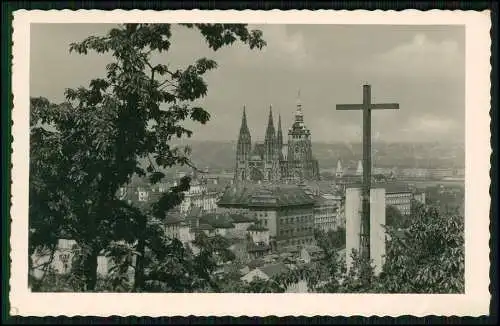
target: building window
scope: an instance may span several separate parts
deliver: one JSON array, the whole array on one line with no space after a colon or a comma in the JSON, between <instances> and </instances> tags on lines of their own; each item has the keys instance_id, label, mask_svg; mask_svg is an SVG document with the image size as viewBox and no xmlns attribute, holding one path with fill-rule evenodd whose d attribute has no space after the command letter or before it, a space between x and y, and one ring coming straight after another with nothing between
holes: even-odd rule
<instances>
[{"instance_id":1,"label":"building window","mask_svg":"<svg viewBox=\"0 0 500 326\"><path fill-rule=\"evenodd\" d=\"M144 191L139 191L138 196L138 200L142 202L147 201L148 199L148 192Z\"/></svg>"}]
</instances>

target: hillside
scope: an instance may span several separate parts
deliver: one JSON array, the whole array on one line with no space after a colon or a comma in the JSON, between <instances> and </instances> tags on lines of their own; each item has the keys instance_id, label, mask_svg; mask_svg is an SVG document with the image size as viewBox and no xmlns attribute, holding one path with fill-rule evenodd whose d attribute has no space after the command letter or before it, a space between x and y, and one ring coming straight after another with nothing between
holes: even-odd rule
<instances>
[{"instance_id":1,"label":"hillside","mask_svg":"<svg viewBox=\"0 0 500 326\"><path fill-rule=\"evenodd\" d=\"M463 168L465 163L465 150L463 144L414 143L379 143L373 145L374 165L378 167L391 167L395 166L402 167L437 168L443 168L450 167ZM192 160L200 168L208 167L212 170L232 170L234 166L236 147L236 142L196 141L183 142L192 147ZM335 168L338 159L346 163L350 161L355 162L362 158L362 148L361 144L340 143L313 143L313 153L318 160L321 169L330 169Z\"/></svg>"}]
</instances>

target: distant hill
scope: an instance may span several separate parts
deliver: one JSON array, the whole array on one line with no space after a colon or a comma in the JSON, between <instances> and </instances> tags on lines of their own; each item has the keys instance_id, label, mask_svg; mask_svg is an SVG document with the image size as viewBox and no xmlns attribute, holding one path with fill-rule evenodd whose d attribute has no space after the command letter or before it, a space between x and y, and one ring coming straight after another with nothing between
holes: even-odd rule
<instances>
[{"instance_id":1,"label":"distant hill","mask_svg":"<svg viewBox=\"0 0 500 326\"><path fill-rule=\"evenodd\" d=\"M465 149L464 144L415 143L377 143L373 145L374 165L378 167L395 167L444 168L448 167L461 168L465 167ZM212 170L233 170L235 162L236 141L225 142L217 141L195 141L189 140L182 142L192 147L192 161L200 168L208 167ZM330 169L336 167L337 160L341 160L345 166L350 160L354 163L362 158L362 145L358 143L313 143L313 154L318 160L321 169Z\"/></svg>"}]
</instances>

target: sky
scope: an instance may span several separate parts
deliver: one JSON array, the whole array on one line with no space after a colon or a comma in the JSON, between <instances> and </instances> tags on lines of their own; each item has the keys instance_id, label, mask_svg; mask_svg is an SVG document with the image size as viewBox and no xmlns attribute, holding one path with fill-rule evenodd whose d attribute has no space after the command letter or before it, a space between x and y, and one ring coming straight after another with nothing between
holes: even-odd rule
<instances>
[{"instance_id":1,"label":"sky","mask_svg":"<svg viewBox=\"0 0 500 326\"><path fill-rule=\"evenodd\" d=\"M264 138L270 108L272 104L275 124L281 114L284 135L293 122L297 101L301 102L306 126L311 130L313 142L361 142L362 111L335 111L335 104L362 103L362 84L371 84L372 103L400 103L400 110L374 111L372 115L372 140L388 142L463 142L465 137L465 35L463 26L440 26L354 25L270 25L248 25L248 28L261 30L267 46L261 50L250 50L248 46L240 43L215 51L209 49L203 38L196 31L175 25L172 29L172 46L168 53L153 57L154 62L182 68L202 57L213 59L218 62L218 68L207 73L208 95L198 101L212 116L206 125L186 123L194 132L192 139L198 140L235 141L238 135L243 107L246 106L248 123L253 139L258 141ZM104 35L115 25L107 24L31 24L30 96L44 96L55 103L64 101L64 89L89 85L90 79L105 76L105 65L113 60L111 56L91 53L84 55L69 53L69 43L81 41L90 35Z\"/></svg>"}]
</instances>

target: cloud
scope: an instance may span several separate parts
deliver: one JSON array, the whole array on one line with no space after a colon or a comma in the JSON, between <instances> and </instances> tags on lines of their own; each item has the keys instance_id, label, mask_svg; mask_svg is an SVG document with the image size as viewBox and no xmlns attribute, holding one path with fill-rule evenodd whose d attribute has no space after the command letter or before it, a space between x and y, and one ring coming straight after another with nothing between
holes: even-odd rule
<instances>
[{"instance_id":1,"label":"cloud","mask_svg":"<svg viewBox=\"0 0 500 326\"><path fill-rule=\"evenodd\" d=\"M255 52L248 51L245 47L241 46L238 57L240 62L245 61L248 63L249 58L253 64L278 64L281 66L291 65L294 67L300 67L309 64L313 62L311 55L307 50L305 39L303 34L297 31L293 32L289 30L286 25L250 25L249 29L260 29L263 33L263 37L267 44L261 51Z\"/></svg>"},{"instance_id":2,"label":"cloud","mask_svg":"<svg viewBox=\"0 0 500 326\"><path fill-rule=\"evenodd\" d=\"M409 41L394 47L386 52L374 55L372 59L368 62L368 66L362 68L374 73L386 75L397 75L401 76L408 75L412 77L443 78L459 78L463 73L465 64L463 51L455 40L450 40L446 39L438 42L429 38L423 33L418 33Z\"/></svg>"},{"instance_id":3,"label":"cloud","mask_svg":"<svg viewBox=\"0 0 500 326\"><path fill-rule=\"evenodd\" d=\"M427 135L437 135L435 136L441 135L450 134L450 132L457 128L457 123L454 119L450 118L435 116L427 114L423 116L411 118L408 122L404 127L399 130L402 132L410 132L414 134L423 133Z\"/></svg>"}]
</instances>

